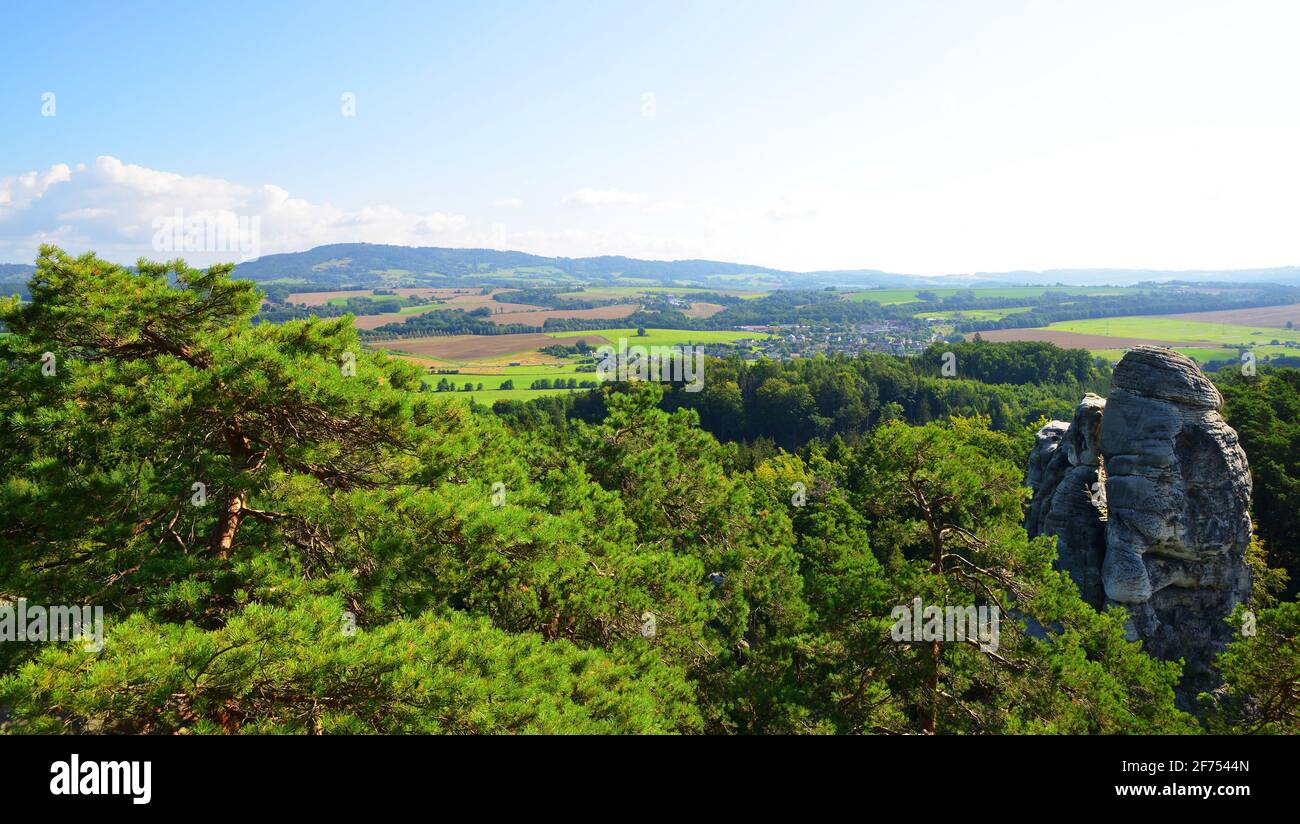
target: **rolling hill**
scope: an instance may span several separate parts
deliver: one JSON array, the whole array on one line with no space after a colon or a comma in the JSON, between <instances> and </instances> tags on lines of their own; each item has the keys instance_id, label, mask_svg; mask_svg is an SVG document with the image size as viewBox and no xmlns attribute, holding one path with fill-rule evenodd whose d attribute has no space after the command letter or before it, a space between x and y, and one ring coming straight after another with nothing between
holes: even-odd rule
<instances>
[{"instance_id":1,"label":"rolling hill","mask_svg":"<svg viewBox=\"0 0 1300 824\"><path fill-rule=\"evenodd\" d=\"M399 285L458 286L498 286L586 284L636 286L693 286L721 289L824 288L867 289L896 288L984 288L1035 285L1097 286L1148 283L1255 283L1300 284L1300 266L1234 270L1063 269L1040 271L985 272L928 276L861 269L798 272L741 263L695 259L662 261L613 256L575 258L542 256L516 251L342 243L316 247L305 251L264 256L238 265L237 276L261 283L299 284L325 289L370 288ZM25 263L0 263L0 294L25 293L25 284L35 267Z\"/></svg>"}]
</instances>

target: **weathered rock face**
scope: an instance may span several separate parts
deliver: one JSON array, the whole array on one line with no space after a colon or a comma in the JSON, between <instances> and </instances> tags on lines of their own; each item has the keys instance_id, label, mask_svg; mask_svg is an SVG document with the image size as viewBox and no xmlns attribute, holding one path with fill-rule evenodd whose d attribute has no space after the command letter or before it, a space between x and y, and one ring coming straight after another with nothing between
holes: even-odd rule
<instances>
[{"instance_id":1,"label":"weathered rock face","mask_svg":"<svg viewBox=\"0 0 1300 824\"><path fill-rule=\"evenodd\" d=\"M1101 449L1106 461L1109 510L1103 578L1108 600L1128 607L1135 631L1154 655L1163 658L1185 657L1184 693L1214 687L1213 658L1233 636L1224 618L1250 594L1250 574L1244 558L1252 535L1249 514L1251 480L1247 461L1236 435L1221 417L1222 396L1190 359L1169 350L1142 346L1127 353L1116 369L1101 432Z\"/></svg>"},{"instance_id":2,"label":"weathered rock face","mask_svg":"<svg viewBox=\"0 0 1300 824\"><path fill-rule=\"evenodd\" d=\"M1089 393L1077 409L1072 423L1052 422L1040 430L1030 459L1029 482L1035 491L1026 525L1030 537L1053 535L1057 537L1058 567L1070 574L1085 601L1098 608L1102 607L1105 597L1101 574L1105 547L1106 512L1105 491L1101 476L1099 444L1101 422L1106 400Z\"/></svg>"},{"instance_id":3,"label":"weathered rock face","mask_svg":"<svg viewBox=\"0 0 1300 824\"><path fill-rule=\"evenodd\" d=\"M1186 707L1197 692L1215 687L1212 659L1232 637L1224 618L1249 595L1250 577L1244 558L1251 536L1249 513L1251 481L1245 456L1232 429L1221 418L1222 396L1191 360L1166 348L1138 347L1129 351L1115 369L1109 399L1086 396L1068 427L1058 422L1043 428L1030 460L1030 482L1036 491L1027 520L1029 534L1057 535L1060 566L1069 572L1086 600L1097 606L1117 603L1129 611L1131 633L1157 658L1187 660L1179 696Z\"/></svg>"},{"instance_id":4,"label":"weathered rock face","mask_svg":"<svg viewBox=\"0 0 1300 824\"><path fill-rule=\"evenodd\" d=\"M1069 426L1065 421L1052 421L1037 431L1035 444L1030 453L1027 477L1027 483L1034 492L1026 519L1026 528L1032 538L1046 533L1043 529L1046 515L1050 508L1052 497L1062 478L1067 467L1066 454L1059 446Z\"/></svg>"}]
</instances>

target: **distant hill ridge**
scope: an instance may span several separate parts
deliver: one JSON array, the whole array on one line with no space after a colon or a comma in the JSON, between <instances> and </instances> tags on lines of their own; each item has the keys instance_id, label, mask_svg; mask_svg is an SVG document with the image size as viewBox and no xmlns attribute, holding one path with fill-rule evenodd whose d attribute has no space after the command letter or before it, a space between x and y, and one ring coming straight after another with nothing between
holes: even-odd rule
<instances>
[{"instance_id":1,"label":"distant hill ridge","mask_svg":"<svg viewBox=\"0 0 1300 824\"><path fill-rule=\"evenodd\" d=\"M238 264L236 276L260 282L280 280L305 281L317 287L371 287L401 281L451 285L467 283L517 285L517 281L623 283L646 281L648 285L697 285L714 288L823 288L829 286L859 288L968 288L1023 285L1123 285L1158 281L1300 284L1300 266L1232 270L1061 269L1041 271L984 272L935 276L925 276L866 269L797 272L741 263L694 259L666 261L611 256L573 258L541 256L518 251L407 246L361 243L337 243L298 252L275 254ZM24 284L35 268L29 263L0 264L0 293L8 294Z\"/></svg>"},{"instance_id":2,"label":"distant hill ridge","mask_svg":"<svg viewBox=\"0 0 1300 824\"><path fill-rule=\"evenodd\" d=\"M526 270L523 274L585 280L613 280L617 278L642 278L663 282L724 276L778 276L794 274L763 267L732 263L700 260L654 261L615 256L579 258L549 257L514 251L428 247L411 247L371 244L332 244L301 252L270 255L239 265L237 271L240 277L261 281L283 278L363 279L381 272L403 272L413 276L440 276L452 279L489 277L496 273Z\"/></svg>"}]
</instances>

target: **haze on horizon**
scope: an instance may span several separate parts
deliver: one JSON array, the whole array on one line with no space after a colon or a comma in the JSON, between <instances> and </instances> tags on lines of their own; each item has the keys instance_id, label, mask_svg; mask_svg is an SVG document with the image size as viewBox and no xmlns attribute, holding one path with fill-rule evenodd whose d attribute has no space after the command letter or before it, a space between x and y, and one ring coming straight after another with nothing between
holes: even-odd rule
<instances>
[{"instance_id":1,"label":"haze on horizon","mask_svg":"<svg viewBox=\"0 0 1300 824\"><path fill-rule=\"evenodd\" d=\"M345 3L325 3L313 14L240 2L223 5L220 14L159 3L126 15L109 6L18 2L0 11L8 31L28 33L0 55L0 109L6 126L0 162L0 262L30 263L42 241L123 261L155 256L153 220L175 212L260 217L262 255L339 242L498 248L572 257L607 254L656 259L707 258L798 271L865 268L919 274L1082 268L1239 269L1295 265L1300 182L1300 55L1294 48L1300 4L1284 2L933 2L788 3L398 4L360 11ZM185 254L195 265L230 259L230 254Z\"/></svg>"}]
</instances>

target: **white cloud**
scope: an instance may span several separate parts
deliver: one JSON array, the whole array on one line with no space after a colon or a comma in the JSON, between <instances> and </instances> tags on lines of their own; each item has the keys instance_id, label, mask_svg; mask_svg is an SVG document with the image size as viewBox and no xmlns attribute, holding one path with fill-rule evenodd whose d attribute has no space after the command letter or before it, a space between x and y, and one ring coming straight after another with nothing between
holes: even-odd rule
<instances>
[{"instance_id":1,"label":"white cloud","mask_svg":"<svg viewBox=\"0 0 1300 824\"><path fill-rule=\"evenodd\" d=\"M733 207L667 199L650 201L648 195L611 189L576 189L563 202L592 208L553 209L509 227L484 215L476 218L450 208L418 212L380 203L350 210L297 197L278 185L245 183L199 175L184 175L123 162L104 155L86 164L56 164L45 170L0 178L0 262L32 262L41 243L53 243L76 255L90 250L109 260L130 264L140 257L163 259L180 256L196 266L306 249L330 243L363 242L418 246L484 247L572 257L607 254L656 259L707 258L766 262L774 244L793 244L798 238L782 233L797 222L754 228L765 223L762 206ZM188 230L166 230L173 225L184 227L193 217L237 235L238 241L215 251L193 251L175 241ZM255 221L258 229L255 248L245 248L241 228ZM155 249L161 233L173 242Z\"/></svg>"},{"instance_id":2,"label":"white cloud","mask_svg":"<svg viewBox=\"0 0 1300 824\"><path fill-rule=\"evenodd\" d=\"M651 215L661 213L673 213L690 207L686 204L675 200L661 200L651 203L645 207L644 212Z\"/></svg>"},{"instance_id":3,"label":"white cloud","mask_svg":"<svg viewBox=\"0 0 1300 824\"><path fill-rule=\"evenodd\" d=\"M562 201L563 205L589 208L593 207L635 205L645 204L648 200L647 194L626 192L615 189L597 189L585 187L568 194Z\"/></svg>"},{"instance_id":4,"label":"white cloud","mask_svg":"<svg viewBox=\"0 0 1300 824\"><path fill-rule=\"evenodd\" d=\"M81 208L59 214L57 217L59 221L75 221L88 220L106 216L112 214L112 210L105 208Z\"/></svg>"},{"instance_id":5,"label":"white cloud","mask_svg":"<svg viewBox=\"0 0 1300 824\"><path fill-rule=\"evenodd\" d=\"M705 238L684 231L668 234L654 234L629 231L606 231L573 228L560 230L529 230L512 236L519 248L543 256L583 257L588 256L613 255L656 260L670 260L708 256L713 250Z\"/></svg>"},{"instance_id":6,"label":"white cloud","mask_svg":"<svg viewBox=\"0 0 1300 824\"><path fill-rule=\"evenodd\" d=\"M292 197L288 191L273 185L247 185L218 178L182 175L124 163L115 157L101 156L89 165L54 164L48 170L0 178L0 247L6 262L29 262L42 242L54 242L75 253L91 250L114 261L130 262L141 256L162 257L152 243L160 221L171 220L176 213L230 225L242 218L256 219L260 227L259 254L302 250L326 243L353 242L457 246L484 245L491 232L475 228L466 216L449 211L416 214L381 204L353 211ZM241 258L228 252L184 252L184 257L195 266Z\"/></svg>"},{"instance_id":7,"label":"white cloud","mask_svg":"<svg viewBox=\"0 0 1300 824\"><path fill-rule=\"evenodd\" d=\"M12 210L25 208L35 201L40 199L52 186L66 182L71 179L71 169L65 164L55 164L42 174L34 171L12 177L0 178L0 221Z\"/></svg>"},{"instance_id":8,"label":"white cloud","mask_svg":"<svg viewBox=\"0 0 1300 824\"><path fill-rule=\"evenodd\" d=\"M492 206L498 208L505 208L514 209L522 207L523 203L521 198L504 198L493 201Z\"/></svg>"},{"instance_id":9,"label":"white cloud","mask_svg":"<svg viewBox=\"0 0 1300 824\"><path fill-rule=\"evenodd\" d=\"M778 201L769 207L765 214L769 219L781 221L790 220L795 220L817 216L820 212L820 207L806 200L800 199L793 199L787 195L781 197Z\"/></svg>"}]
</instances>

